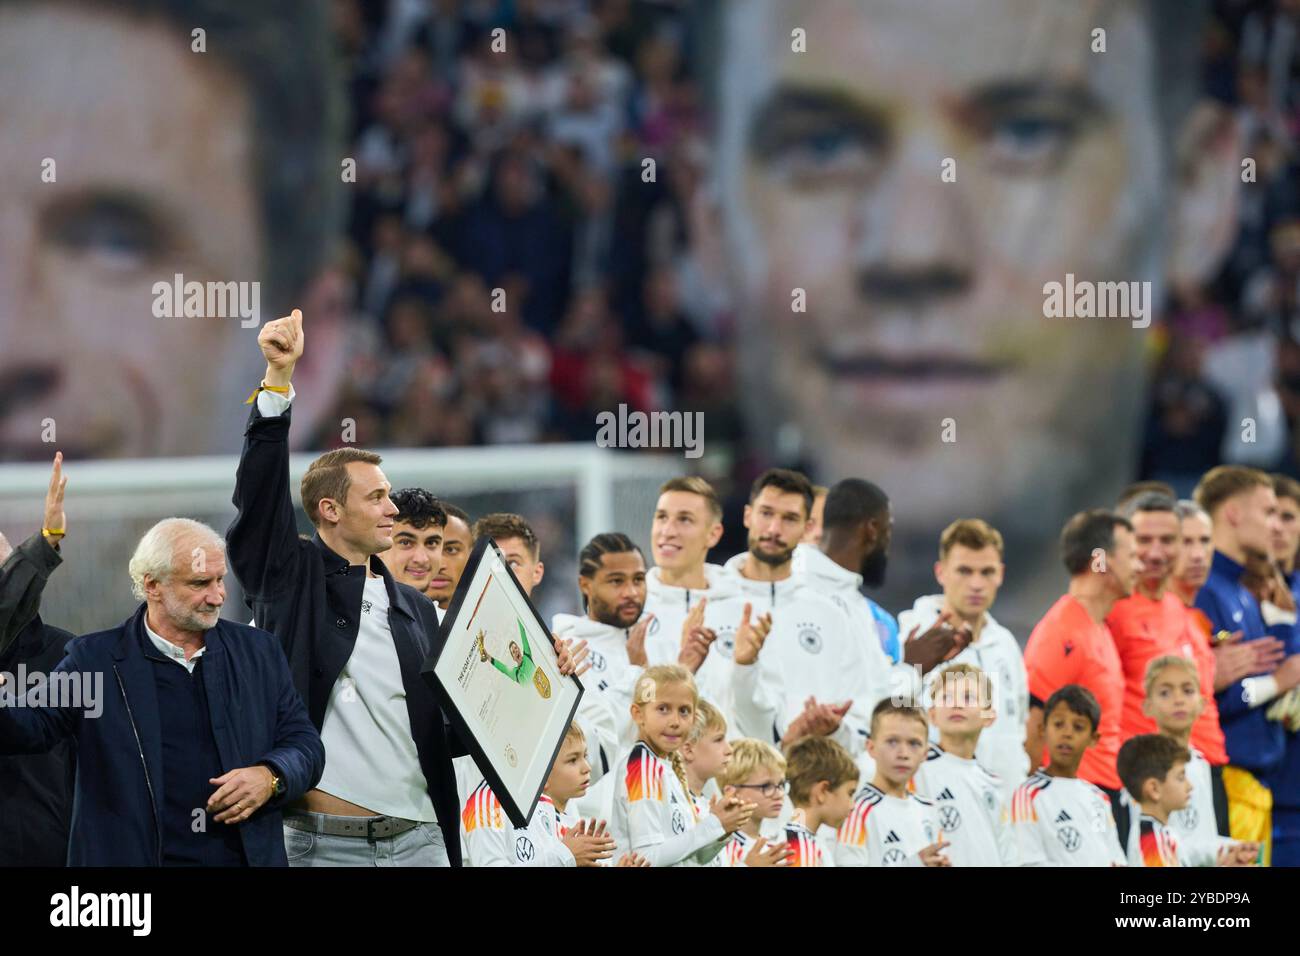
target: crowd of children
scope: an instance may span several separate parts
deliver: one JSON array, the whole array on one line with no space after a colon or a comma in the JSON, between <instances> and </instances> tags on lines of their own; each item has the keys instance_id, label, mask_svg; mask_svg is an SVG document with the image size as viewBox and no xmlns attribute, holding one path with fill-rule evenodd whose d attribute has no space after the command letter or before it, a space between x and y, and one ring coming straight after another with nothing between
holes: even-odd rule
<instances>
[{"instance_id":1,"label":"crowd of children","mask_svg":"<svg viewBox=\"0 0 1300 956\"><path fill-rule=\"evenodd\" d=\"M690 670L677 666L648 667L636 685L631 714L638 735L615 774L608 820L574 818L567 805L587 793L591 773L583 731L571 724L535 812L526 828L512 828L486 782L477 786L461 818L470 862L475 866L1117 866L1248 866L1257 863L1260 846L1217 835L1205 760L1187 741L1203 704L1194 663L1172 654L1150 663L1144 709L1155 721L1159 732L1131 737L1121 748L1117 766L1130 804L1127 835L1121 840L1109 795L1077 775L1084 753L1097 742L1100 712L1094 695L1078 685L1062 687L1044 704L1045 763L1004 799L1001 780L974 758L980 736L996 721L987 676L973 664L957 663L943 668L927 688L928 706L885 699L874 707L867 746L872 774L868 780L848 750L829 736L808 735L781 750L759 739L728 739L726 719L716 707L699 697Z\"/></svg>"},{"instance_id":2,"label":"crowd of children","mask_svg":"<svg viewBox=\"0 0 1300 956\"><path fill-rule=\"evenodd\" d=\"M1256 865L1268 862L1268 845L1226 825L1222 794L1227 779L1216 702L1226 677L1213 654L1188 646L1203 634L1184 592L1197 595L1196 575L1169 558L1169 539L1206 516L1173 511L1168 496L1138 494L1127 513L1093 511L1072 517L1061 536L1071 586L1031 635L1023 660L1016 639L988 614L1003 574L1001 536L982 520L957 520L942 534L935 574L943 593L919 599L898 625L858 590L888 550L888 500L871 483L852 478L816 493L799 474L774 470L756 480L745 516L751 547L722 567L704 561L721 528L717 498L701 479L675 479L663 487L654 518L654 568L625 533L598 534L579 555L583 615L557 615L552 628L564 646L587 646L592 668L585 697L527 827L512 828L486 782L466 788L462 836L469 865L770 866L993 866ZM1257 694L1265 702L1288 689L1280 677Z\"/></svg>"}]
</instances>

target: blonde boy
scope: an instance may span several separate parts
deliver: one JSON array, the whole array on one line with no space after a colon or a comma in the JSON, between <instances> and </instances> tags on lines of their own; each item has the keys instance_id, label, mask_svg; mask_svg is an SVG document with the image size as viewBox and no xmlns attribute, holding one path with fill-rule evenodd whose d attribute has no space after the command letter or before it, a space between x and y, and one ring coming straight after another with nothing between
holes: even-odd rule
<instances>
[{"instance_id":1,"label":"blonde boy","mask_svg":"<svg viewBox=\"0 0 1300 956\"><path fill-rule=\"evenodd\" d=\"M1148 664L1144 680L1145 690L1143 712L1154 720L1160 735L1171 739L1187 751L1185 774L1192 791L1187 805L1169 812L1167 826L1179 844L1181 856L1191 865L1212 865L1218 861L1220 853L1226 848L1230 850L1233 859L1253 858L1258 852L1258 844L1236 841L1218 834L1213 801L1211 768L1204 756L1190 744L1191 732L1203 709L1205 702L1199 683L1199 670L1194 659L1177 655L1166 655L1154 659ZM1136 821L1129 837L1130 858L1142 839Z\"/></svg>"},{"instance_id":2,"label":"blonde boy","mask_svg":"<svg viewBox=\"0 0 1300 956\"><path fill-rule=\"evenodd\" d=\"M930 722L938 733L939 743L930 745L926 758L914 777L915 791L933 801L944 836L951 843L949 858L954 866L1016 866L1019 860L999 777L982 766L975 757L982 733L995 719L991 682L981 669L969 663L955 663L944 668L932 682L932 704L929 710Z\"/></svg>"},{"instance_id":3,"label":"blonde boy","mask_svg":"<svg viewBox=\"0 0 1300 956\"><path fill-rule=\"evenodd\" d=\"M721 711L709 702L701 699L698 705L694 722L680 751L689 789L688 795L694 804L698 814L707 814L710 797L717 784L710 786L718 774L725 770L732 755L731 747L727 740L727 722Z\"/></svg>"},{"instance_id":4,"label":"blonde boy","mask_svg":"<svg viewBox=\"0 0 1300 956\"><path fill-rule=\"evenodd\" d=\"M516 828L511 825L498 799L485 780L472 791L462 812L462 834L469 865L475 867L526 866L598 866L612 858L615 846L604 822L578 823L574 825L563 816L568 801L582 795L589 784L591 769L586 756L586 740L580 727L573 722L567 730L555 763L543 789L543 794L527 826Z\"/></svg>"},{"instance_id":5,"label":"blonde boy","mask_svg":"<svg viewBox=\"0 0 1300 956\"><path fill-rule=\"evenodd\" d=\"M735 833L724 847L722 857L726 866L782 866L790 854L787 844L778 842L768 846L765 838L760 835L761 821L767 819L776 819L782 811L787 767L785 757L769 743L750 738L741 738L731 742L731 757L726 767L716 778L724 796L739 798L756 804L755 812L748 822Z\"/></svg>"}]
</instances>

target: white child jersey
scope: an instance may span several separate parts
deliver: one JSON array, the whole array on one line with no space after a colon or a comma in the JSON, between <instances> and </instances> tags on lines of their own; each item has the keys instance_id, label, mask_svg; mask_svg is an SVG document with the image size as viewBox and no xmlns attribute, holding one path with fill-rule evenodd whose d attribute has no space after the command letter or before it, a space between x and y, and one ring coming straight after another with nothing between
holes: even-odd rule
<instances>
[{"instance_id":1,"label":"white child jersey","mask_svg":"<svg viewBox=\"0 0 1300 956\"><path fill-rule=\"evenodd\" d=\"M756 838L751 837L738 830L731 835L724 845L719 858L723 867L738 867L745 866L745 858L756 842Z\"/></svg>"},{"instance_id":2,"label":"white child jersey","mask_svg":"<svg viewBox=\"0 0 1300 956\"><path fill-rule=\"evenodd\" d=\"M711 813L700 816L668 760L659 757L643 741L637 741L622 763L624 770L618 773L609 829L617 844L617 857L631 850L646 858L652 866L713 866L723 847L725 835L721 821Z\"/></svg>"},{"instance_id":3,"label":"white child jersey","mask_svg":"<svg viewBox=\"0 0 1300 956\"><path fill-rule=\"evenodd\" d=\"M981 766L977 759L962 758L947 752L936 745L930 745L926 760L918 770L913 781L917 792L933 802L946 841L951 844L946 853L953 866L1015 866L1020 863L1007 807L1001 796L1001 783L997 776Z\"/></svg>"},{"instance_id":4,"label":"white child jersey","mask_svg":"<svg viewBox=\"0 0 1300 956\"><path fill-rule=\"evenodd\" d=\"M783 833L784 841L789 853L786 859L786 867L831 867L835 865L833 845L829 846L825 843L812 831L805 824L802 811L796 811L794 817L785 823Z\"/></svg>"},{"instance_id":5,"label":"white child jersey","mask_svg":"<svg viewBox=\"0 0 1300 956\"><path fill-rule=\"evenodd\" d=\"M989 677L995 721L981 733L975 756L980 763L1000 777L1003 801L1009 803L1016 787L1025 780L1030 770L1030 761L1024 747L1029 695L1027 674L1020 645L1011 633L986 612L984 625L978 641L969 645L950 661L938 666L928 677L952 664L965 663L978 667ZM944 601L942 594L919 597L911 610L899 614L900 637L904 642L914 627L920 636L938 620ZM937 729L931 727L931 741L938 742Z\"/></svg>"},{"instance_id":6,"label":"white child jersey","mask_svg":"<svg viewBox=\"0 0 1300 956\"><path fill-rule=\"evenodd\" d=\"M576 866L575 857L562 842L564 833L555 805L548 796L542 795L528 825L522 828L515 828L506 816L498 799L485 781L475 789L465 804L461 815L462 843L466 851L466 864L473 867L528 866Z\"/></svg>"},{"instance_id":7,"label":"white child jersey","mask_svg":"<svg viewBox=\"0 0 1300 956\"><path fill-rule=\"evenodd\" d=\"M1218 833L1213 801L1211 767L1200 752L1189 745L1191 759L1186 765L1186 775L1193 788L1188 806L1170 813L1166 826L1176 843L1182 866L1216 866L1219 850L1239 842ZM1126 791L1121 791L1121 798L1128 809L1129 829L1125 842L1127 854L1131 861L1140 844L1139 823L1144 814Z\"/></svg>"},{"instance_id":8,"label":"white child jersey","mask_svg":"<svg viewBox=\"0 0 1300 956\"><path fill-rule=\"evenodd\" d=\"M1125 865L1125 855L1121 850L1109 797L1100 789L1086 780L1075 778L1053 777L1039 769L1017 788L1011 806L1012 827L1023 865L1094 866Z\"/></svg>"},{"instance_id":9,"label":"white child jersey","mask_svg":"<svg viewBox=\"0 0 1300 956\"><path fill-rule=\"evenodd\" d=\"M735 720L731 699L731 674L736 630L743 614L744 595L720 565L704 564L704 573L709 586L705 589L690 589L663 584L659 567L651 568L647 574L647 598L644 611L655 616L647 631L646 649L649 665L676 664L680 653L682 627L691 609L703 598L707 598L704 616L704 626L715 630L716 638L694 678L701 697L720 709L731 728Z\"/></svg>"},{"instance_id":10,"label":"white child jersey","mask_svg":"<svg viewBox=\"0 0 1300 956\"><path fill-rule=\"evenodd\" d=\"M772 582L746 579L740 575L747 552L731 558L724 567L752 605L752 615L772 614L772 627L755 665L733 665L732 688L738 735L779 743L790 723L802 712L805 700L811 696L823 703L854 702L833 737L854 755L865 749L874 689L867 661L868 641L855 632L846 610L794 577Z\"/></svg>"},{"instance_id":11,"label":"white child jersey","mask_svg":"<svg viewBox=\"0 0 1300 956\"><path fill-rule=\"evenodd\" d=\"M873 785L867 784L861 788L855 798L854 808L838 831L834 854L836 866L921 866L919 851L936 842L941 831L934 803L911 792L905 799L887 795Z\"/></svg>"},{"instance_id":12,"label":"white child jersey","mask_svg":"<svg viewBox=\"0 0 1300 956\"><path fill-rule=\"evenodd\" d=\"M605 763L612 772L617 756L627 749L635 739L636 729L629 713L636 682L644 669L629 662L626 647L629 630L600 623L585 616L559 613L552 618L552 629L556 637L588 641L590 669L579 678L585 688L584 698L591 697L584 710L581 701L577 717L588 738L588 751L595 783L597 769L603 772ZM594 707L597 697L603 702L603 709ZM600 760L599 748L605 748L604 761ZM593 747L593 727L596 732L596 747ZM592 720L592 714L601 714L600 720ZM605 739L610 732L615 735L613 740Z\"/></svg>"},{"instance_id":13,"label":"white child jersey","mask_svg":"<svg viewBox=\"0 0 1300 956\"><path fill-rule=\"evenodd\" d=\"M1128 850L1128 865L1138 867L1175 867L1191 865L1181 857L1179 842L1172 829L1146 813L1140 813L1136 829L1136 838L1130 844Z\"/></svg>"},{"instance_id":14,"label":"white child jersey","mask_svg":"<svg viewBox=\"0 0 1300 956\"><path fill-rule=\"evenodd\" d=\"M792 575L813 590L829 598L849 616L855 634L869 639L865 651L869 684L862 703L868 715L879 700L899 694L914 694L920 689L911 669L905 665L896 667L884 651L885 635L861 590L863 581L861 574L843 568L815 546L801 543L795 548L792 560Z\"/></svg>"},{"instance_id":15,"label":"white child jersey","mask_svg":"<svg viewBox=\"0 0 1300 956\"><path fill-rule=\"evenodd\" d=\"M1237 842L1219 833L1214 809L1211 766L1198 749L1189 746L1191 759L1186 766L1186 776L1193 787L1188 807L1171 812L1167 826L1177 838L1182 856L1190 866L1215 865L1218 851Z\"/></svg>"}]
</instances>

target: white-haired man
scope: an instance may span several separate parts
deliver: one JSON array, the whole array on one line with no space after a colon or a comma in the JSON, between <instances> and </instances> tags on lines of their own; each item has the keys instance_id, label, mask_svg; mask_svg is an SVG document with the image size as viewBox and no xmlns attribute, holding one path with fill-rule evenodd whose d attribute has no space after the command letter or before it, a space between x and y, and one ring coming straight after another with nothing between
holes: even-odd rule
<instances>
[{"instance_id":1,"label":"white-haired man","mask_svg":"<svg viewBox=\"0 0 1300 956\"><path fill-rule=\"evenodd\" d=\"M133 590L143 603L122 626L76 639L49 678L18 696L6 686L0 708L0 753L42 753L68 737L75 740L78 764L68 857L69 865L116 866L162 865L287 866L280 807L310 789L324 772L324 748L293 683L278 641L262 630L220 619L226 568L224 541L213 529L190 519L171 518L158 522L142 537L129 564Z\"/></svg>"}]
</instances>

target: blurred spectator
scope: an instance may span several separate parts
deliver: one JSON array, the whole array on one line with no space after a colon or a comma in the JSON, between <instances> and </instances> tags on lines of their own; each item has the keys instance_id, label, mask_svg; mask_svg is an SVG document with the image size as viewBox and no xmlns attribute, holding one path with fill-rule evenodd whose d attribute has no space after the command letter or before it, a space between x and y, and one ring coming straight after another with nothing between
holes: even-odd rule
<instances>
[{"instance_id":1,"label":"blurred spectator","mask_svg":"<svg viewBox=\"0 0 1300 956\"><path fill-rule=\"evenodd\" d=\"M674 273L668 268L660 268L648 274L645 280L641 304L631 325L628 337L629 343L653 357L657 375L670 383L674 397L681 393L684 359L689 349L699 341L700 336L681 310L678 288Z\"/></svg>"},{"instance_id":2,"label":"blurred spectator","mask_svg":"<svg viewBox=\"0 0 1300 956\"><path fill-rule=\"evenodd\" d=\"M1146 427L1144 459L1140 471L1140 478L1165 481L1174 486L1180 497L1188 497L1200 476L1220 461L1219 455L1227 423L1225 403L1216 390L1202 379L1201 368L1204 348L1203 341L1193 336L1174 337L1154 380L1152 402Z\"/></svg>"},{"instance_id":3,"label":"blurred spectator","mask_svg":"<svg viewBox=\"0 0 1300 956\"><path fill-rule=\"evenodd\" d=\"M544 192L537 168L529 158L516 153L504 153L497 162L488 194L467 214L456 254L462 266L475 268L489 284L497 285L506 274L515 274L525 279L523 308L525 322L544 333L552 330L566 297L571 237Z\"/></svg>"},{"instance_id":4,"label":"blurred spectator","mask_svg":"<svg viewBox=\"0 0 1300 956\"><path fill-rule=\"evenodd\" d=\"M651 376L623 351L623 336L618 322L608 311L603 291L594 288L583 291L576 296L556 336L551 373L551 385L555 401L555 423L560 432L572 440L591 440L595 433L595 416L602 411L617 411L619 404L627 404L630 410L650 411L655 407Z\"/></svg>"}]
</instances>

